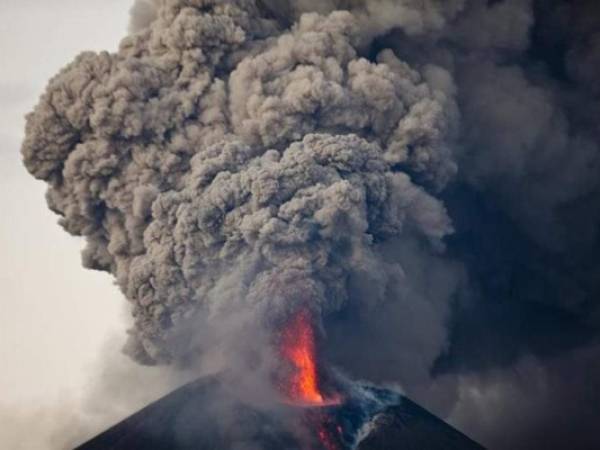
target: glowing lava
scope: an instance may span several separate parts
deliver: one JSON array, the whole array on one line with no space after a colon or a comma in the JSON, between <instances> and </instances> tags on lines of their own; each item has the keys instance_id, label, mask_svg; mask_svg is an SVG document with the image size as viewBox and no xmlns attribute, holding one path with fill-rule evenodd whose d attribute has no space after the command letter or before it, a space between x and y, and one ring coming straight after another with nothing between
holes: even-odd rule
<instances>
[{"instance_id":1,"label":"glowing lava","mask_svg":"<svg viewBox=\"0 0 600 450\"><path fill-rule=\"evenodd\" d=\"M326 450L341 450L340 439L342 435L342 428L338 425L332 428L331 421L324 417L318 425L318 432L317 430L318 437L321 443Z\"/></svg>"},{"instance_id":2,"label":"glowing lava","mask_svg":"<svg viewBox=\"0 0 600 450\"><path fill-rule=\"evenodd\" d=\"M339 396L327 398L322 392L319 385L319 375L317 367L316 346L315 337L311 315L308 309L302 309L293 316L285 325L280 337L280 353L289 366L281 387L287 397L288 402L298 406L317 408L307 413L306 419L308 424L316 429L316 434L323 448L327 450L339 450L338 439L326 411L319 408L339 404L341 400ZM337 428L338 434L341 434L339 428Z\"/></svg>"},{"instance_id":3,"label":"glowing lava","mask_svg":"<svg viewBox=\"0 0 600 450\"><path fill-rule=\"evenodd\" d=\"M314 333L310 315L307 310L302 310L289 321L282 334L281 351L283 357L291 364L291 373L283 388L291 401L315 405L327 403L319 390L317 370Z\"/></svg>"}]
</instances>

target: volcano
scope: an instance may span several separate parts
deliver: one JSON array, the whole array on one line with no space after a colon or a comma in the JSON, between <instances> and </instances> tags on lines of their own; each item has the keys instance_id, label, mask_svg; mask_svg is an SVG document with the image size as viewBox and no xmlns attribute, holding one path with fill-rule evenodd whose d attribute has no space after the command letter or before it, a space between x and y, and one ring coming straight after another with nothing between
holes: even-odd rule
<instances>
[{"instance_id":1,"label":"volcano","mask_svg":"<svg viewBox=\"0 0 600 450\"><path fill-rule=\"evenodd\" d=\"M80 446L75 450L202 450L206 449L307 450L352 449L363 450L420 449L445 450L480 450L481 446L410 400L389 390L370 386L361 386L361 399L349 398L339 404L316 408L287 405L276 414L255 407L227 395L223 377L211 376L189 383L153 403ZM314 442L307 442L306 432L300 432L292 425L297 418L318 416L328 427L337 442L314 438ZM374 404L385 405L375 409Z\"/></svg>"}]
</instances>

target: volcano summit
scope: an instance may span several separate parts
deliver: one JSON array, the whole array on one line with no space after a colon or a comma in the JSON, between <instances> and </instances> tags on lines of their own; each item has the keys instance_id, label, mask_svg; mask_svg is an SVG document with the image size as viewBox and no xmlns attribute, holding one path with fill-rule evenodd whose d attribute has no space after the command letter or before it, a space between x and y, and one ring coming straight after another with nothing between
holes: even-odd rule
<instances>
[{"instance_id":1,"label":"volcano summit","mask_svg":"<svg viewBox=\"0 0 600 450\"><path fill-rule=\"evenodd\" d=\"M194 375L224 373L226 378L189 385L98 438L129 436L130 425L154 423L158 438L173 443L180 430L219 448L246 448L247 437L257 432L258 448L312 445L375 448L400 445L430 448L470 442L410 402L374 385L396 385L443 418L456 414L482 432L508 448L524 448L503 426L528 434L516 417L527 413L536 432L523 442L549 442L557 419L569 421L569 436L583 436L574 414L562 414L555 399L585 404L589 437L597 442L597 367L599 342L600 156L600 91L595 81L600 52L600 32L592 19L599 3L527 0L136 0L129 32L116 52L84 52L52 78L34 110L28 115L22 153L27 171L48 185L47 202L69 234L84 237L83 266L111 274L132 311L125 352L142 365L170 365ZM586 351L574 354L577 371L559 355L579 346ZM200 414L196 423L184 412L190 408ZM537 396L530 402L512 403L521 396ZM153 439L150 430L138 438Z\"/></svg>"},{"instance_id":2,"label":"volcano summit","mask_svg":"<svg viewBox=\"0 0 600 450\"><path fill-rule=\"evenodd\" d=\"M209 377L190 383L152 404L79 447L75 450L122 450L141 449L164 450L193 450L216 449L304 450L308 448L316 450L388 450L395 449L418 450L483 450L481 446L407 399L391 391L371 386L354 387L361 391L358 398L349 398L337 405L321 407L295 407L290 405L273 415L244 404L229 396L223 378ZM301 433L315 431L310 429L315 419L326 422L329 436L325 442L316 434L309 440ZM235 402L228 424L214 420L218 410L230 402ZM290 428L294 421L298 422Z\"/></svg>"}]
</instances>

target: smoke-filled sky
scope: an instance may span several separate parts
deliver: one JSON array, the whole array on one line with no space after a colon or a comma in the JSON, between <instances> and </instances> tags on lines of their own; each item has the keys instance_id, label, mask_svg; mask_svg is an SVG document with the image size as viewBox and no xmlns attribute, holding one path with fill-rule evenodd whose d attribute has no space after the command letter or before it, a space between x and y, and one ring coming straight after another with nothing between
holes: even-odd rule
<instances>
[{"instance_id":1,"label":"smoke-filled sky","mask_svg":"<svg viewBox=\"0 0 600 450\"><path fill-rule=\"evenodd\" d=\"M600 57L600 11L595 1L473 0L431 1L401 0L264 0L138 0L133 8L129 36L114 54L129 6L108 1L99 12L85 2L64 2L52 7L22 2L7 5L2 53L15 63L2 77L6 151L5 204L16 212L1 224L7 249L8 296L7 355L19 364L2 376L30 396L37 381L64 383L61 364L88 363L107 333L101 323L122 324L123 296L128 299L133 317L125 352L141 364L206 369L207 364L248 373L249 354L259 371L273 369L268 337L299 307L308 307L317 327L323 360L360 379L400 384L409 395L491 448L591 448L600 442L593 429L600 414L598 226L600 92L595 83ZM26 180L16 161L23 128L22 114L31 109L46 80L80 48L111 49L113 53L83 53L53 79L28 120L22 151L27 171L48 184L47 205L61 216L61 226L71 234L84 237L83 266L111 274L120 291L108 286L108 276L79 273L74 260L78 240L66 241L40 203L42 187ZM74 26L74 35L55 43L62 25L87 16L95 24L107 22L111 27ZM63 281L52 272L67 265L77 274ZM57 336L66 336L55 353L44 346ZM39 355L56 357L48 367L31 363ZM20 186L27 185L32 198L25 208ZM25 353L9 342L28 342ZM49 244L66 263L49 256ZM66 384L80 387L82 375Z\"/></svg>"},{"instance_id":2,"label":"smoke-filled sky","mask_svg":"<svg viewBox=\"0 0 600 450\"><path fill-rule=\"evenodd\" d=\"M130 412L130 405L120 411L121 405L111 412L110 404L125 393L118 394L96 411L84 405L88 396L112 383L113 372L107 371L109 366L118 367L115 371L130 371L136 367L118 352L123 341L127 313L118 290L108 275L82 270L79 253L83 242L67 235L56 225L57 217L45 207L44 184L27 175L23 168L19 151L24 132L24 115L33 107L49 78L83 49L115 49L127 28L129 6L126 1L66 0L0 0L0 190L2 210L0 217L0 362L0 447L4 449L44 450L61 448L64 443L82 440L82 434L65 432L70 423L90 421L93 432L105 425ZM137 407L149 399L144 395L133 401Z\"/></svg>"},{"instance_id":3,"label":"smoke-filled sky","mask_svg":"<svg viewBox=\"0 0 600 450\"><path fill-rule=\"evenodd\" d=\"M118 295L107 277L79 270L78 248L82 245L77 240L64 238L55 225L56 217L44 207L44 186L23 174L19 149L24 129L24 115L35 103L48 78L70 58L85 48L114 48L126 25L127 15L119 1L107 2L100 6L93 2L64 1L53 4L41 1L17 1L3 0L1 5L0 42L3 65L0 75L1 116L0 147L3 215L0 222L2 244L1 267L2 292L1 341L3 368L0 375L3 388L3 399L14 401L29 394L40 395L63 377L72 383L77 376L61 349L70 346L81 358L94 347L93 341L106 325L118 317L119 306L107 300ZM74 320L66 315L74 306L79 320ZM48 376L40 378L39 371L43 368ZM100 17L105 26L94 26ZM75 331L79 339L67 336ZM45 341L46 348L39 346Z\"/></svg>"}]
</instances>

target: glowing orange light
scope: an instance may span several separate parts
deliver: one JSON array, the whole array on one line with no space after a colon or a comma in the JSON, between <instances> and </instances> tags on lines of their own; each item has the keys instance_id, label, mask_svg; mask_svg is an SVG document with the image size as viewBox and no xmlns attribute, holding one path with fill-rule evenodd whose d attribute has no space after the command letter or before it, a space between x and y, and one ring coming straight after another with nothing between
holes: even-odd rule
<instances>
[{"instance_id":1,"label":"glowing orange light","mask_svg":"<svg viewBox=\"0 0 600 450\"><path fill-rule=\"evenodd\" d=\"M320 389L317 367L316 344L311 314L308 309L302 309L293 316L284 326L279 342L281 355L289 364L290 372L286 374L281 387L288 398L289 402L295 405L314 407L321 407L335 405L341 403L341 397L337 395L326 398ZM337 443L341 437L341 427L337 428L339 437L330 429L332 425L325 414L317 413L309 416L309 421L316 429L317 435L324 449L329 450L339 450L340 446Z\"/></svg>"},{"instance_id":2,"label":"glowing orange light","mask_svg":"<svg viewBox=\"0 0 600 450\"><path fill-rule=\"evenodd\" d=\"M315 360L315 339L310 316L307 310L302 310L292 318L285 328L282 334L281 351L282 355L292 365L292 372L285 388L290 399L297 402L313 404L319 404L324 403L324 396L320 393L318 385L317 366Z\"/></svg>"},{"instance_id":3,"label":"glowing orange light","mask_svg":"<svg viewBox=\"0 0 600 450\"><path fill-rule=\"evenodd\" d=\"M330 435L328 430L324 427L321 427L318 432L319 438L326 450L338 450L338 446Z\"/></svg>"}]
</instances>

